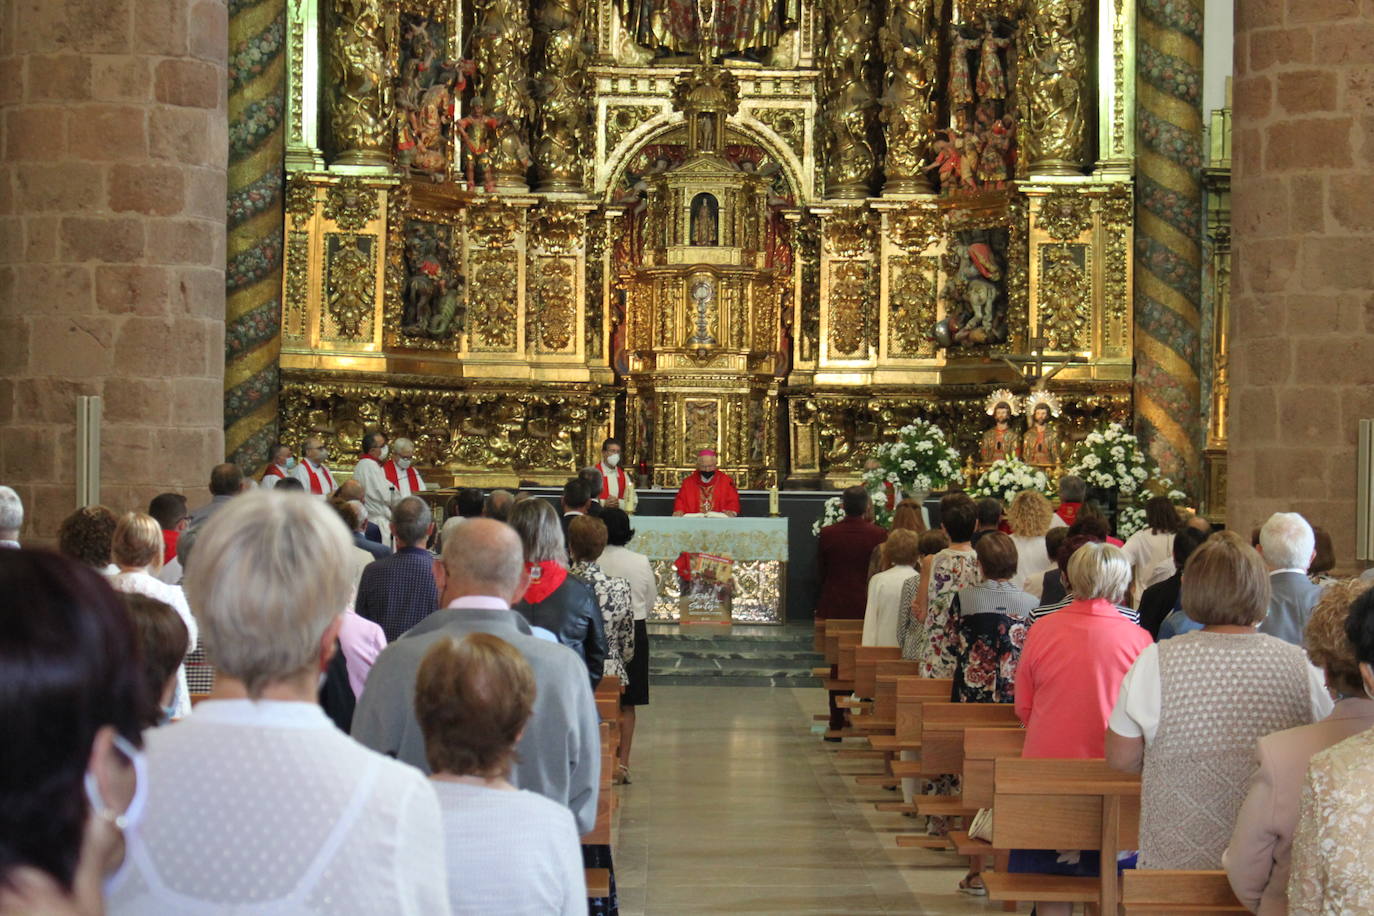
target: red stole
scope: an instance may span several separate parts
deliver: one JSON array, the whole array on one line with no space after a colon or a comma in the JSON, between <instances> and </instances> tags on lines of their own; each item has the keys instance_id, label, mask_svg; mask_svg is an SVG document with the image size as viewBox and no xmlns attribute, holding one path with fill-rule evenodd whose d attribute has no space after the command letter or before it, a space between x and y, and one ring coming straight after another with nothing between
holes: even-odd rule
<instances>
[{"instance_id":1,"label":"red stole","mask_svg":"<svg viewBox=\"0 0 1374 916\"><path fill-rule=\"evenodd\" d=\"M1077 502L1062 502L1055 512L1067 526L1072 526L1075 522L1082 504Z\"/></svg>"},{"instance_id":2,"label":"red stole","mask_svg":"<svg viewBox=\"0 0 1374 916\"><path fill-rule=\"evenodd\" d=\"M530 581L521 601L531 604L537 604L549 597L566 579L568 574L567 569L557 562L552 560L525 564L530 576Z\"/></svg>"},{"instance_id":3,"label":"red stole","mask_svg":"<svg viewBox=\"0 0 1374 916\"><path fill-rule=\"evenodd\" d=\"M318 495L326 495L334 490L334 484L332 476L326 467L321 464L320 471L328 484L328 489L324 489L321 484L319 477L311 466L309 460L303 460L302 463L310 480L310 493Z\"/></svg>"},{"instance_id":4,"label":"red stole","mask_svg":"<svg viewBox=\"0 0 1374 916\"><path fill-rule=\"evenodd\" d=\"M737 491L730 476L718 470L708 484L701 479L700 472L695 472L684 480L675 500L674 511L686 513L729 512L739 513L740 505Z\"/></svg>"},{"instance_id":5,"label":"red stole","mask_svg":"<svg viewBox=\"0 0 1374 916\"><path fill-rule=\"evenodd\" d=\"M388 460L382 467L387 478L392 485L398 489L400 488L398 470L393 460ZM419 492L419 480L413 465L406 469L410 495Z\"/></svg>"},{"instance_id":6,"label":"red stole","mask_svg":"<svg viewBox=\"0 0 1374 916\"><path fill-rule=\"evenodd\" d=\"M268 476L274 476L280 478L285 478L286 475L279 465L272 463L267 468L263 475L264 478Z\"/></svg>"},{"instance_id":7,"label":"red stole","mask_svg":"<svg viewBox=\"0 0 1374 916\"><path fill-rule=\"evenodd\" d=\"M627 484L626 475L623 468L616 466L615 471L618 483L618 493L613 495L618 499L625 497ZM609 477L605 472L605 466L601 464L602 476L602 486L599 498L604 500L613 497L609 490Z\"/></svg>"}]
</instances>

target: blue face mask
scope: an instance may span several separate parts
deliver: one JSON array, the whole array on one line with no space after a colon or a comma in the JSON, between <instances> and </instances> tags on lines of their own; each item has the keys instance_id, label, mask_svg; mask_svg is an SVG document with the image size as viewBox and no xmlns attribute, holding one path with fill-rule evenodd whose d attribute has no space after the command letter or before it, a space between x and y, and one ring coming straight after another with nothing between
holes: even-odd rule
<instances>
[{"instance_id":1,"label":"blue face mask","mask_svg":"<svg viewBox=\"0 0 1374 916\"><path fill-rule=\"evenodd\" d=\"M288 471L293 470L297 463L296 457L289 457L286 461L284 466Z\"/></svg>"}]
</instances>

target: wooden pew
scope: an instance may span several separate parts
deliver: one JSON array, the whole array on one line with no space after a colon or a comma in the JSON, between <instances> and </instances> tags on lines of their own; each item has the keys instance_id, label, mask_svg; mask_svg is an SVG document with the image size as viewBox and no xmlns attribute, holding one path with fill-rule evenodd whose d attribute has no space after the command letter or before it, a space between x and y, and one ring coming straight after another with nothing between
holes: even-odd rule
<instances>
[{"instance_id":1,"label":"wooden pew","mask_svg":"<svg viewBox=\"0 0 1374 916\"><path fill-rule=\"evenodd\" d=\"M964 764L964 737L966 729L972 727L1000 728L1019 732L1023 731L1012 704L981 704L928 702L923 704L919 756L916 775L927 778L950 774L961 777ZM980 806L963 797L962 793L957 796L920 796L915 799L917 813L921 815L954 816L972 816Z\"/></svg>"},{"instance_id":2,"label":"wooden pew","mask_svg":"<svg viewBox=\"0 0 1374 916\"><path fill-rule=\"evenodd\" d=\"M961 777L961 794L970 809L992 808L994 799L995 760L1002 757L1018 758L1021 754L1026 734L1024 729L1001 727L967 728L963 730L963 767ZM970 838L966 829L949 832L949 840L956 853L981 860L992 859L994 869L999 872L1006 872L1011 850L995 848L988 840ZM1005 910L1014 911L1014 902L1008 901L1003 904Z\"/></svg>"},{"instance_id":3,"label":"wooden pew","mask_svg":"<svg viewBox=\"0 0 1374 916\"><path fill-rule=\"evenodd\" d=\"M990 900L997 901L1086 903L1101 906L1105 900L1108 911L1114 912L1120 897L1120 881L1115 865L1117 851L1137 848L1140 807L1140 777L1110 769L1103 760L1078 760L998 758L995 763L995 784L992 846L1001 849L1062 849L1101 850L1102 865L1100 878L1084 878L993 872L983 874Z\"/></svg>"},{"instance_id":4,"label":"wooden pew","mask_svg":"<svg viewBox=\"0 0 1374 916\"><path fill-rule=\"evenodd\" d=\"M581 845L610 845L612 840L612 819L615 806L615 797L612 787L612 777L617 759L612 749L610 724L604 721L600 724L601 748L601 773L599 782L596 820L592 830L581 836ZM608 869L584 869L589 898L602 897L609 895L610 874Z\"/></svg>"},{"instance_id":5,"label":"wooden pew","mask_svg":"<svg viewBox=\"0 0 1374 916\"><path fill-rule=\"evenodd\" d=\"M1249 912L1235 897L1224 871L1131 870L1123 874L1122 902L1127 916L1179 916L1183 914L1239 914Z\"/></svg>"},{"instance_id":6,"label":"wooden pew","mask_svg":"<svg viewBox=\"0 0 1374 916\"><path fill-rule=\"evenodd\" d=\"M894 727L892 736L870 736L870 745L876 749L886 751L915 750L920 748L920 740L922 704L929 701L947 701L952 692L952 680L900 676L895 680Z\"/></svg>"},{"instance_id":7,"label":"wooden pew","mask_svg":"<svg viewBox=\"0 0 1374 916\"><path fill-rule=\"evenodd\" d=\"M872 699L876 696L878 668L881 662L894 661L901 661L901 648L896 646L868 646L858 645L855 650L854 671L855 692L859 697Z\"/></svg>"},{"instance_id":8,"label":"wooden pew","mask_svg":"<svg viewBox=\"0 0 1374 916\"><path fill-rule=\"evenodd\" d=\"M852 693L854 689L854 665L855 653L862 636L863 620L827 620L826 633L826 658L834 667L834 675L823 680L823 685L827 691ZM858 734L851 729L827 730L826 737L849 737Z\"/></svg>"}]
</instances>

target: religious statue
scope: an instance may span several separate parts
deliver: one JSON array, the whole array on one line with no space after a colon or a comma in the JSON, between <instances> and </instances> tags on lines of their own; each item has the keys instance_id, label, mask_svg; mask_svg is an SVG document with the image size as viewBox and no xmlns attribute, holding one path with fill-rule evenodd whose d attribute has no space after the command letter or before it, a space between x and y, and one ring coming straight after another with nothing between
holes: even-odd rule
<instances>
[{"instance_id":1,"label":"religious statue","mask_svg":"<svg viewBox=\"0 0 1374 916\"><path fill-rule=\"evenodd\" d=\"M828 50L823 60L821 85L824 116L825 183L827 196L855 198L867 196L876 158L868 132L877 98L868 83L869 66L876 29L874 7L866 0L823 0Z\"/></svg>"},{"instance_id":2,"label":"religious statue","mask_svg":"<svg viewBox=\"0 0 1374 916\"><path fill-rule=\"evenodd\" d=\"M765 52L775 47L785 31L795 27L801 16L801 0L704 0L700 3L689 0L627 0L621 4L625 27L635 42L664 56L676 54L692 54L705 61L713 61L723 56L762 60Z\"/></svg>"},{"instance_id":3,"label":"religious statue","mask_svg":"<svg viewBox=\"0 0 1374 916\"><path fill-rule=\"evenodd\" d=\"M969 25L955 30L952 39L949 69L948 98L952 108L958 108L972 105L975 100L974 69L970 58L976 52L980 52L983 44L983 36Z\"/></svg>"},{"instance_id":4,"label":"religious statue","mask_svg":"<svg viewBox=\"0 0 1374 916\"><path fill-rule=\"evenodd\" d=\"M991 121L984 131L982 138L982 148L978 162L977 176L980 186L986 188L1001 188L1008 179L1011 166L1011 146L1016 130L1015 120L1009 115Z\"/></svg>"},{"instance_id":5,"label":"religious statue","mask_svg":"<svg viewBox=\"0 0 1374 916\"><path fill-rule=\"evenodd\" d=\"M583 48L583 19L579 14L576 0L545 0L538 10L537 22L543 39L540 71L536 80L538 107L535 158L542 191L564 191L580 188L583 163L580 156L579 140L586 109L583 92L586 57Z\"/></svg>"},{"instance_id":6,"label":"religious statue","mask_svg":"<svg viewBox=\"0 0 1374 916\"><path fill-rule=\"evenodd\" d=\"M979 48L979 66L975 87L980 100L1000 100L1007 98L1007 88L1004 65L1002 55L1011 43L1011 38L997 33L994 26L990 24L983 34Z\"/></svg>"},{"instance_id":7,"label":"religious statue","mask_svg":"<svg viewBox=\"0 0 1374 916\"><path fill-rule=\"evenodd\" d=\"M980 463L985 466L1003 458L1018 457L1018 447L1017 436L1010 424L1012 417L1019 413L1019 401L1008 389L998 389L990 395L986 403L986 413L994 419L994 425L983 433L980 448Z\"/></svg>"},{"instance_id":8,"label":"religious statue","mask_svg":"<svg viewBox=\"0 0 1374 916\"><path fill-rule=\"evenodd\" d=\"M1044 389L1036 389L1023 399L1023 408L1029 424L1027 431L1022 435L1021 456L1026 463L1043 468L1051 468L1059 464L1061 452L1060 440L1057 432L1050 422L1051 418L1061 415L1061 404L1057 396Z\"/></svg>"},{"instance_id":9,"label":"religious statue","mask_svg":"<svg viewBox=\"0 0 1374 916\"><path fill-rule=\"evenodd\" d=\"M718 213L716 201L710 194L703 193L696 196L691 215L691 232L692 244L696 246L718 246Z\"/></svg>"},{"instance_id":10,"label":"religious statue","mask_svg":"<svg viewBox=\"0 0 1374 916\"><path fill-rule=\"evenodd\" d=\"M408 175L425 175L437 182L446 178L451 156L452 134L456 100L476 74L475 60L450 61L443 58L435 45L435 24L427 18L408 15L402 18L406 42L395 98L397 120L396 157L398 166Z\"/></svg>"},{"instance_id":11,"label":"religious statue","mask_svg":"<svg viewBox=\"0 0 1374 916\"><path fill-rule=\"evenodd\" d=\"M389 136L387 111L390 107L381 13L379 0L332 0L333 26L330 30L329 64L332 99L330 123L337 154L336 161L349 164L385 165L388 161Z\"/></svg>"},{"instance_id":12,"label":"religious statue","mask_svg":"<svg viewBox=\"0 0 1374 916\"><path fill-rule=\"evenodd\" d=\"M459 330L462 322L463 278L452 268L449 238L444 237L448 228L436 224L413 221L407 224L404 242L404 260L407 278L404 293L404 308L402 318L402 330L409 336L445 339Z\"/></svg>"},{"instance_id":13,"label":"religious statue","mask_svg":"<svg viewBox=\"0 0 1374 916\"><path fill-rule=\"evenodd\" d=\"M464 151L464 166L468 190L476 190L476 173L480 169L485 190L489 193L495 192L495 176L491 159L491 148L499 123L498 119L488 114L481 99L474 101L470 114L459 120L455 127Z\"/></svg>"},{"instance_id":14,"label":"religious statue","mask_svg":"<svg viewBox=\"0 0 1374 916\"><path fill-rule=\"evenodd\" d=\"M482 79L479 89L487 110L493 118L483 154L487 158L494 173L491 185L499 178L503 184L523 187L529 162L528 138L527 133L531 112L530 81L527 64L532 44L533 31L528 20L528 7L503 0L484 0L475 8L474 53Z\"/></svg>"},{"instance_id":15,"label":"religious statue","mask_svg":"<svg viewBox=\"0 0 1374 916\"><path fill-rule=\"evenodd\" d=\"M1037 5L1029 23L1024 60L1029 73L1023 84L1028 87L1028 100L1024 101L1027 156L1033 171L1052 174L1076 174L1085 163L1087 139L1083 92L1088 70L1086 52L1086 22L1083 0L1046 0Z\"/></svg>"}]
</instances>

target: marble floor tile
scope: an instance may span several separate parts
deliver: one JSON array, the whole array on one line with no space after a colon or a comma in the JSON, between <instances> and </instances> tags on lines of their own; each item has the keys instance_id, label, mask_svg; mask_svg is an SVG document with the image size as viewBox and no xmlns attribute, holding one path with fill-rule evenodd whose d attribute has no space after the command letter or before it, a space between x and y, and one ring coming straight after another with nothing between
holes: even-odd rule
<instances>
[{"instance_id":1,"label":"marble floor tile","mask_svg":"<svg viewBox=\"0 0 1374 916\"><path fill-rule=\"evenodd\" d=\"M896 848L894 834L915 831L917 825L873 807L874 801L891 801L895 793L855 785L852 775L876 771L875 761L837 757L837 745L821 742L811 731L811 716L825 708L825 692L811 688L737 688L655 686L651 705L640 710L631 765L634 783L618 788L615 845L621 912L625 916L689 916L693 914L928 914L941 916L1001 912L999 908L955 890L965 862L950 853Z\"/></svg>"}]
</instances>

